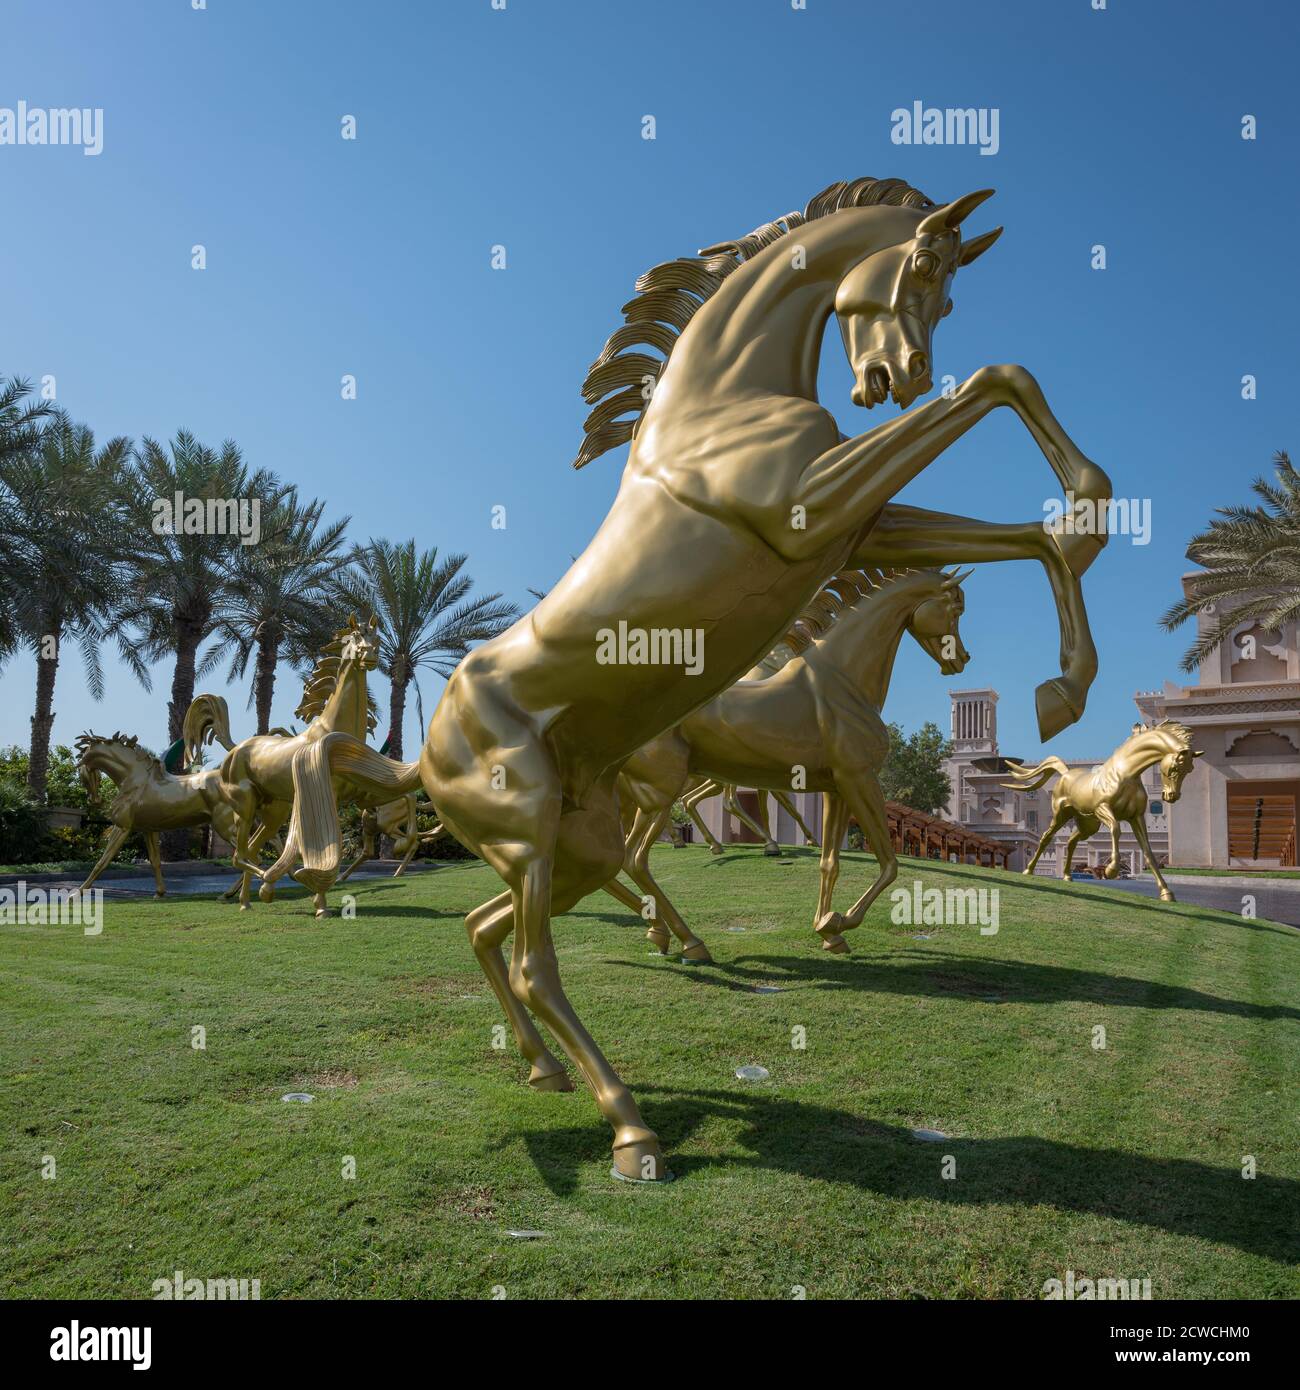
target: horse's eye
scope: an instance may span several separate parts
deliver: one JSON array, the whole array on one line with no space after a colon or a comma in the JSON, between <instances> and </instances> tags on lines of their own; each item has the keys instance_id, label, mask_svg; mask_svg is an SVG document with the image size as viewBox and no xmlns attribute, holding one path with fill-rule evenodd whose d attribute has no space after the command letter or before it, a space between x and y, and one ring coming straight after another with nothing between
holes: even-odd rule
<instances>
[{"instance_id":1,"label":"horse's eye","mask_svg":"<svg viewBox=\"0 0 1300 1390\"><path fill-rule=\"evenodd\" d=\"M918 277L924 280L931 280L937 272L941 263L939 257L932 251L923 248L915 254L913 265L914 271Z\"/></svg>"}]
</instances>

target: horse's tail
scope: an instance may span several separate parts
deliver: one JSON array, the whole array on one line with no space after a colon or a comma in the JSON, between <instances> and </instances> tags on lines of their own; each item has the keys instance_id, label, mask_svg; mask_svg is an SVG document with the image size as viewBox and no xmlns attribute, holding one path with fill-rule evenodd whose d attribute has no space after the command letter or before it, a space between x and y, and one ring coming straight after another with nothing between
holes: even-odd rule
<instances>
[{"instance_id":1,"label":"horse's tail","mask_svg":"<svg viewBox=\"0 0 1300 1390\"><path fill-rule=\"evenodd\" d=\"M1021 791L1035 790L1041 787L1053 776L1066 774L1070 770L1058 756L1050 755L1038 764L1032 767L1022 765L1011 767L1010 771L1015 782L999 784L1006 788Z\"/></svg>"},{"instance_id":2,"label":"horse's tail","mask_svg":"<svg viewBox=\"0 0 1300 1390\"><path fill-rule=\"evenodd\" d=\"M200 694L192 702L185 715L182 732L184 739L187 759L192 762L199 757L204 746L215 740L225 749L230 751L235 746L230 729L227 702L223 696L212 694Z\"/></svg>"},{"instance_id":3,"label":"horse's tail","mask_svg":"<svg viewBox=\"0 0 1300 1390\"><path fill-rule=\"evenodd\" d=\"M294 792L293 809L283 851L264 876L262 894L301 856L303 866L293 876L313 893L325 892L337 880L342 844L333 777L345 777L351 790L363 796L385 796L390 800L413 791L420 785L419 763L398 763L382 756L351 735L336 732L305 743L294 753L291 768Z\"/></svg>"}]
</instances>

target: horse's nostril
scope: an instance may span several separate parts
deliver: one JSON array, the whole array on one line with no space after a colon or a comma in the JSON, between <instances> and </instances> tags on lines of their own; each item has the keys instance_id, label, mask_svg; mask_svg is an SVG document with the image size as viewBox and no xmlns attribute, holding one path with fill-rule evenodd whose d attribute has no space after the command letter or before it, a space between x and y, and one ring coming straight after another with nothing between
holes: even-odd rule
<instances>
[{"instance_id":1,"label":"horse's nostril","mask_svg":"<svg viewBox=\"0 0 1300 1390\"><path fill-rule=\"evenodd\" d=\"M925 353L917 351L911 354L908 365L910 374L913 379L919 379L926 375L928 368L928 359Z\"/></svg>"}]
</instances>

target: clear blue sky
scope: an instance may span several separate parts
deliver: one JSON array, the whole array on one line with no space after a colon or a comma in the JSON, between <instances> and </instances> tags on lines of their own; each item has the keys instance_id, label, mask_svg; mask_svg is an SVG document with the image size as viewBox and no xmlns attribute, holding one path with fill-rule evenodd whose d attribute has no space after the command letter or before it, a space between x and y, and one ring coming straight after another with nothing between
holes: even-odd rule
<instances>
[{"instance_id":1,"label":"clear blue sky","mask_svg":"<svg viewBox=\"0 0 1300 1390\"><path fill-rule=\"evenodd\" d=\"M1089 0L932 0L928 3L762 0L539 0L340 3L336 0L240 0L11 3L0 53L0 105L103 107L104 151L0 146L1 372L57 377L59 401L100 435L168 437L182 425L212 444L225 438L354 519L352 531L468 551L478 584L528 604L527 587L549 587L593 533L618 487L621 454L572 471L584 410L577 388L641 270L781 215L836 178L901 175L941 201L982 185L998 189L967 230L1005 223L1002 242L957 279L954 312L936 335L936 368L960 379L985 363L1020 362L1036 374L1063 424L1124 495L1152 499L1153 537L1144 549L1116 536L1085 581L1102 667L1085 719L1053 744L1064 756L1106 756L1136 716L1130 696L1174 676L1183 641L1154 626L1177 592L1186 541L1219 504L1241 500L1277 447L1296 448L1297 7L1288 0L1113 0L1099 13ZM1032 688L1057 668L1054 610L1039 567L1003 564L970 579L963 637L974 658L959 682L945 681L913 645L904 645L887 714L908 724L946 719L951 684L996 686L1004 751L1037 752ZM917 504L1010 521L1041 516L1052 474L1015 416L997 411L902 495ZM112 661L102 706L83 695L78 660L68 652L56 689L56 742L88 728L127 730L161 746L170 668L156 668L152 695ZM916 102L1000 110L1000 150L891 144L890 111ZM19 658L1 673L0 742L27 741L34 665ZM832 323L821 394L848 434L866 427ZM272 722L289 723L299 682L282 668ZM228 690L236 734L252 728L243 690ZM358 376L359 400L339 399L345 372ZM1242 374L1257 375L1259 399L1240 400ZM190 270L192 244L207 246L208 270ZM1107 246L1108 270L1090 269L1092 244ZM508 529L490 529L492 505L508 507ZM1245 113L1258 118L1258 140L1239 138ZM344 114L358 118L356 142L339 138ZM508 270L490 269L494 243L507 247ZM656 116L657 140L641 139L643 115ZM423 737L410 710L407 749Z\"/></svg>"}]
</instances>

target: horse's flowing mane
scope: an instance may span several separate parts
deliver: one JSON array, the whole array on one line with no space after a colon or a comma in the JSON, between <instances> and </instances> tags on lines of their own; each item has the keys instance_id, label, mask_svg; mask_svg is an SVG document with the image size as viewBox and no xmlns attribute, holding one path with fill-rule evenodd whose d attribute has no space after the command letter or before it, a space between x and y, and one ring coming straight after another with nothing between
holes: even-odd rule
<instances>
[{"instance_id":1,"label":"horse's flowing mane","mask_svg":"<svg viewBox=\"0 0 1300 1390\"><path fill-rule=\"evenodd\" d=\"M635 281L636 296L621 308L626 323L612 334L589 369L581 390L584 400L595 407L584 423L584 439L573 466L578 469L608 450L629 441L650 398L652 390L681 333L702 304L714 294L732 271L799 226L842 210L880 204L928 210L937 204L904 180L864 177L849 182L837 181L811 198L802 213L791 211L735 241L724 242L702 249L697 256L679 258L653 267ZM646 345L663 354L658 358L629 348Z\"/></svg>"},{"instance_id":2,"label":"horse's flowing mane","mask_svg":"<svg viewBox=\"0 0 1300 1390\"><path fill-rule=\"evenodd\" d=\"M357 632L354 622L336 632L330 642L322 648L313 668L304 682L302 698L294 713L296 718L309 722L322 712L337 687L344 643L348 636ZM373 696L367 690L367 733L372 735L377 725L377 713Z\"/></svg>"},{"instance_id":3,"label":"horse's flowing mane","mask_svg":"<svg viewBox=\"0 0 1300 1390\"><path fill-rule=\"evenodd\" d=\"M93 744L103 745L114 744L135 755L140 761L156 764L159 769L165 770L160 758L149 750L139 745L138 736L127 736L119 731L110 736L100 735L87 731L80 735L75 742L76 759L77 763L83 763Z\"/></svg>"},{"instance_id":4,"label":"horse's flowing mane","mask_svg":"<svg viewBox=\"0 0 1300 1390\"><path fill-rule=\"evenodd\" d=\"M1190 730L1184 725L1172 719L1164 719L1160 723L1135 729L1129 740L1125 740L1125 745L1133 739L1153 731L1166 734L1171 737L1177 746L1186 748L1191 746L1193 736Z\"/></svg>"},{"instance_id":5,"label":"horse's flowing mane","mask_svg":"<svg viewBox=\"0 0 1300 1390\"><path fill-rule=\"evenodd\" d=\"M810 600L778 644L758 665L769 675L776 673L830 630L842 614L859 606L862 602L911 577L923 575L940 575L940 571L906 568L889 570L859 569L836 573Z\"/></svg>"}]
</instances>

